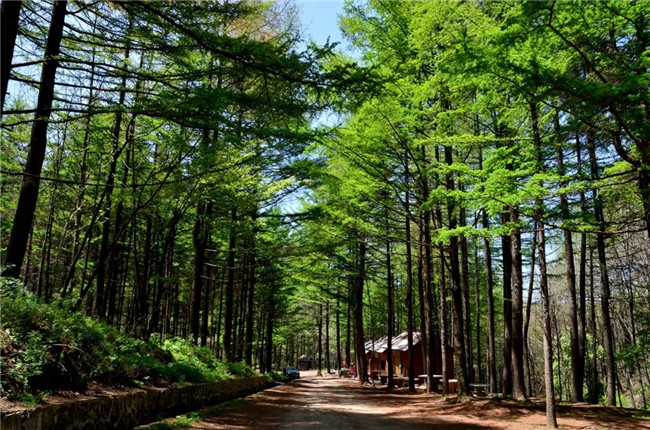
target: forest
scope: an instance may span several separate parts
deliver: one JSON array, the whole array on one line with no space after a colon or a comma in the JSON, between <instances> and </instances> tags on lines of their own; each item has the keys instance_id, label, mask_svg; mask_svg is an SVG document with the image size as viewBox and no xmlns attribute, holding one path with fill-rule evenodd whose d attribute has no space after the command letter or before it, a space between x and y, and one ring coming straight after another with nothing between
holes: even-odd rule
<instances>
[{"instance_id":1,"label":"forest","mask_svg":"<svg viewBox=\"0 0 650 430\"><path fill-rule=\"evenodd\" d=\"M367 379L364 342L405 332L422 332L429 379L436 361L435 342L453 353L459 400L469 395L471 382L487 382L490 392L518 400L545 396L548 426L556 427L555 404L566 400L650 410L650 8L646 1L346 1L339 23L348 46L308 43L292 1L2 1L1 217L3 394L29 391L29 383L54 356L75 360L73 348L52 348L67 342L37 337L39 323L19 328L28 307L40 315L98 324L117 341L195 345L225 363L243 363L263 373L296 364L301 354L316 357L318 369L331 370L356 362L360 383Z\"/></svg>"}]
</instances>

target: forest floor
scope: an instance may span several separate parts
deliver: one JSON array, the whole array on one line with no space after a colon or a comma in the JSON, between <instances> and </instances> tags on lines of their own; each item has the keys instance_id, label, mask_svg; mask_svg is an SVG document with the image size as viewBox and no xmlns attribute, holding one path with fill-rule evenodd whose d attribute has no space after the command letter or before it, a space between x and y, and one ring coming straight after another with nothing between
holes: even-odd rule
<instances>
[{"instance_id":1,"label":"forest floor","mask_svg":"<svg viewBox=\"0 0 650 430\"><path fill-rule=\"evenodd\" d=\"M192 423L192 429L209 429L371 429L375 430L404 428L409 430L424 429L458 430L507 429L512 430L545 428L544 404L538 400L526 404L494 399L476 399L460 404L453 402L454 398L435 395L426 395L422 389L410 394L407 388L388 390L382 385L362 386L353 380L340 379L335 375L315 376L315 372L302 372L302 379L272 388L249 397L244 401L225 407L216 415L203 421ZM650 414L646 412L583 404L559 405L558 412L558 423L561 429L574 430L623 430L650 429Z\"/></svg>"}]
</instances>

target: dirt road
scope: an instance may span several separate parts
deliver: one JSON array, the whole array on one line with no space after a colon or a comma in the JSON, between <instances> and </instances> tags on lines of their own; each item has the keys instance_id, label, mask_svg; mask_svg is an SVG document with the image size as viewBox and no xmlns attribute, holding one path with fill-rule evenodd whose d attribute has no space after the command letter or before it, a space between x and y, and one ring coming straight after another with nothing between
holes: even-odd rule
<instances>
[{"instance_id":1,"label":"dirt road","mask_svg":"<svg viewBox=\"0 0 650 430\"><path fill-rule=\"evenodd\" d=\"M320 429L337 430L360 429L409 429L469 430L492 429L538 429L545 424L543 411L537 407L525 407L513 403L476 400L462 404L450 404L439 396L426 395L421 390L416 393L408 393L406 389L397 389L389 392L384 388L368 386L362 387L355 381L339 379L335 376L316 377L309 375L297 381L270 389L248 398L243 403L225 408L216 416L193 425L197 429ZM631 413L624 414L600 407L586 406L584 410L574 406L560 415L559 424L563 429L595 430L600 429L623 430L650 429L650 421L633 418Z\"/></svg>"}]
</instances>

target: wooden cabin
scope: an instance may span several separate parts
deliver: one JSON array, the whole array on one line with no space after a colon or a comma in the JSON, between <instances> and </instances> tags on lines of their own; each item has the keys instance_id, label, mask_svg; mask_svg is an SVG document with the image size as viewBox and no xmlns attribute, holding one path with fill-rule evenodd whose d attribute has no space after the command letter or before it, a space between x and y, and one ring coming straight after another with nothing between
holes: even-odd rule
<instances>
[{"instance_id":1,"label":"wooden cabin","mask_svg":"<svg viewBox=\"0 0 650 430\"><path fill-rule=\"evenodd\" d=\"M368 360L368 368L371 375L385 374L388 373L388 357L387 353L388 343L388 337L386 336L374 341L367 341L365 344L366 359ZM392 339L393 373L397 376L408 376L409 366L408 335L408 331L395 335ZM425 359L422 345L420 331L413 332L414 374L416 378L421 375L426 373ZM439 338L435 337L435 355L434 370L433 374L441 374L442 372L440 345ZM452 379L454 374L453 369L453 347L447 345L446 351L447 371L447 378Z\"/></svg>"}]
</instances>

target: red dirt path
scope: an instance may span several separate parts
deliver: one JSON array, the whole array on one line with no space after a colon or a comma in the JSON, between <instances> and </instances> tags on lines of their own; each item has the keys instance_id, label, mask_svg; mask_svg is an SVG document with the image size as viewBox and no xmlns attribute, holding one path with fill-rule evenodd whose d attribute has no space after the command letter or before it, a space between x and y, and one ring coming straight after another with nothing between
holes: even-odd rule
<instances>
[{"instance_id":1,"label":"red dirt path","mask_svg":"<svg viewBox=\"0 0 650 430\"><path fill-rule=\"evenodd\" d=\"M389 391L383 386L361 386L355 381L340 379L334 376L315 377L312 372L303 372L303 379L267 390L260 394L248 397L244 403L224 408L218 415L192 426L196 429L325 429L331 430L366 429L424 429L457 430L506 429L512 430L537 429L545 427L545 418L542 404L523 405L518 403L494 400L474 400L460 404L451 404L439 395L427 395L421 390L409 394L406 388ZM560 407L558 421L560 428L568 430L623 430L650 429L650 418L642 419L633 417L644 412L608 408L583 404Z\"/></svg>"}]
</instances>

